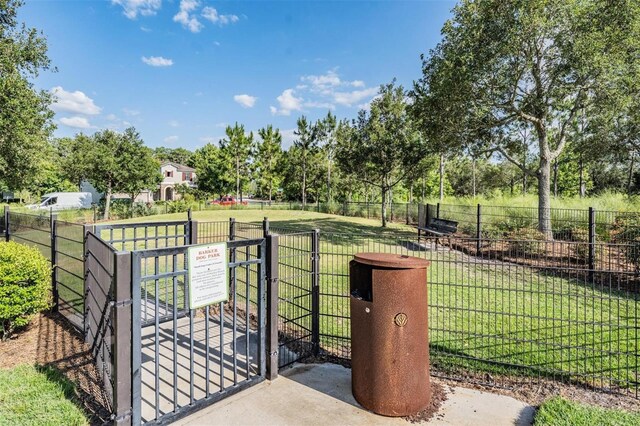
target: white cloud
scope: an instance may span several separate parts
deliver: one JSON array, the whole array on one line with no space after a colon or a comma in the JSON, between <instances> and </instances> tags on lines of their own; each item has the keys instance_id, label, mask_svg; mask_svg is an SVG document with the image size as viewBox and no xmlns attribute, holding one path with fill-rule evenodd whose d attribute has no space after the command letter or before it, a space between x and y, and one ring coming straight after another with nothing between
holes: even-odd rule
<instances>
[{"instance_id":1,"label":"white cloud","mask_svg":"<svg viewBox=\"0 0 640 426\"><path fill-rule=\"evenodd\" d=\"M154 56L146 57L144 56L140 59L146 64L155 67L165 67L172 66L173 64L173 60L171 59L165 58L161 56Z\"/></svg>"},{"instance_id":2,"label":"white cloud","mask_svg":"<svg viewBox=\"0 0 640 426\"><path fill-rule=\"evenodd\" d=\"M60 86L55 86L50 91L54 97L54 101L52 105L52 109L57 112L60 111L65 111L79 114L92 115L96 115L101 112L101 108L95 105L94 101L84 93L80 91L69 92L65 90Z\"/></svg>"},{"instance_id":3,"label":"white cloud","mask_svg":"<svg viewBox=\"0 0 640 426\"><path fill-rule=\"evenodd\" d=\"M74 116L72 117L63 117L60 119L60 123L66 126L74 128L83 129L88 129L93 127L91 125L86 117Z\"/></svg>"},{"instance_id":4,"label":"white cloud","mask_svg":"<svg viewBox=\"0 0 640 426\"><path fill-rule=\"evenodd\" d=\"M138 15L143 16L148 16L155 15L161 7L162 0L111 0L112 4L121 6L124 10L123 12L126 17L130 19L135 19Z\"/></svg>"},{"instance_id":5,"label":"white cloud","mask_svg":"<svg viewBox=\"0 0 640 426\"><path fill-rule=\"evenodd\" d=\"M171 136L165 137L163 141L168 144L172 144L178 141L179 139L179 137L175 135L173 135Z\"/></svg>"},{"instance_id":6,"label":"white cloud","mask_svg":"<svg viewBox=\"0 0 640 426\"><path fill-rule=\"evenodd\" d=\"M168 123L169 126L172 127L177 127L179 126L179 122L176 120L170 120Z\"/></svg>"},{"instance_id":7,"label":"white cloud","mask_svg":"<svg viewBox=\"0 0 640 426\"><path fill-rule=\"evenodd\" d=\"M357 88L364 87L365 87L365 83L363 81L359 80L355 80L350 83L353 87L359 87Z\"/></svg>"},{"instance_id":8,"label":"white cloud","mask_svg":"<svg viewBox=\"0 0 640 426\"><path fill-rule=\"evenodd\" d=\"M282 146L285 150L286 149L290 148L293 144L297 137L294 133L297 129L284 129L286 130L281 130L280 132L282 136Z\"/></svg>"},{"instance_id":9,"label":"white cloud","mask_svg":"<svg viewBox=\"0 0 640 426\"><path fill-rule=\"evenodd\" d=\"M108 114L106 117L107 120L112 121L118 120L118 117L114 114Z\"/></svg>"},{"instance_id":10,"label":"white cloud","mask_svg":"<svg viewBox=\"0 0 640 426\"><path fill-rule=\"evenodd\" d=\"M198 7L200 3L196 0L181 0L179 12L173 17L173 21L182 24L183 27L194 33L200 32L204 26L193 13Z\"/></svg>"},{"instance_id":11,"label":"white cloud","mask_svg":"<svg viewBox=\"0 0 640 426\"><path fill-rule=\"evenodd\" d=\"M140 29L141 30L144 32L151 32L153 31L149 28L144 26L141 26Z\"/></svg>"},{"instance_id":12,"label":"white cloud","mask_svg":"<svg viewBox=\"0 0 640 426\"><path fill-rule=\"evenodd\" d=\"M279 108L273 107L275 106L270 106L270 110L273 115L282 115L289 116L293 110L300 111L302 109L303 98L297 97L296 98L294 89L287 89L282 92L282 94L276 98L279 104Z\"/></svg>"},{"instance_id":13,"label":"white cloud","mask_svg":"<svg viewBox=\"0 0 640 426\"><path fill-rule=\"evenodd\" d=\"M306 82L311 84L313 90L320 91L329 90L330 88L340 86L342 83L342 81L334 70L329 70L326 74L322 75L310 75L301 77L301 81Z\"/></svg>"},{"instance_id":14,"label":"white cloud","mask_svg":"<svg viewBox=\"0 0 640 426\"><path fill-rule=\"evenodd\" d=\"M258 98L247 94L242 94L238 95L235 95L233 98L235 102L239 104L245 108L252 108L255 104Z\"/></svg>"},{"instance_id":15,"label":"white cloud","mask_svg":"<svg viewBox=\"0 0 640 426\"><path fill-rule=\"evenodd\" d=\"M239 21L239 17L237 15L229 14L219 14L214 7L205 7L202 11L202 16L206 19L213 23L221 26L226 25L230 23L235 23Z\"/></svg>"},{"instance_id":16,"label":"white cloud","mask_svg":"<svg viewBox=\"0 0 640 426\"><path fill-rule=\"evenodd\" d=\"M130 116L136 116L140 115L140 111L126 108L123 108L122 110L125 115Z\"/></svg>"},{"instance_id":17,"label":"white cloud","mask_svg":"<svg viewBox=\"0 0 640 426\"><path fill-rule=\"evenodd\" d=\"M351 106L358 103L367 98L374 96L378 92L378 88L367 88L367 89L351 91L349 92L337 92L333 94L334 101L339 104L347 106Z\"/></svg>"},{"instance_id":18,"label":"white cloud","mask_svg":"<svg viewBox=\"0 0 640 426\"><path fill-rule=\"evenodd\" d=\"M335 105L332 103L328 102L312 101L308 101L310 102L306 102L302 105L306 108L316 108L331 109L335 109Z\"/></svg>"}]
</instances>

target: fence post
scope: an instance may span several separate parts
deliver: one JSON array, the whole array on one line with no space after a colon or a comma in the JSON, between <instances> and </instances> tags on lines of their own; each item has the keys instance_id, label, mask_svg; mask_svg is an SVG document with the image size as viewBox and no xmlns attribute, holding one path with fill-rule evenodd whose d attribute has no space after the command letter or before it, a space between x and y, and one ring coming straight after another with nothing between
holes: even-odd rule
<instances>
[{"instance_id":1,"label":"fence post","mask_svg":"<svg viewBox=\"0 0 640 426\"><path fill-rule=\"evenodd\" d=\"M596 240L595 211L594 207L589 207L589 231L588 240L589 244L588 251L588 264L589 270L588 274L590 282L593 279L594 272L595 266L595 244Z\"/></svg>"},{"instance_id":2,"label":"fence post","mask_svg":"<svg viewBox=\"0 0 640 426\"><path fill-rule=\"evenodd\" d=\"M263 235L265 238L269 235L270 231L270 226L268 217L264 217L263 220Z\"/></svg>"},{"instance_id":3,"label":"fence post","mask_svg":"<svg viewBox=\"0 0 640 426\"><path fill-rule=\"evenodd\" d=\"M319 229L314 229L312 236L311 255L312 265L312 338L313 352L314 356L318 356L320 348L320 340L319 338L320 332L319 328L320 324L320 300L319 263L319 237L320 233Z\"/></svg>"},{"instance_id":4,"label":"fence post","mask_svg":"<svg viewBox=\"0 0 640 426\"><path fill-rule=\"evenodd\" d=\"M481 204L477 204L477 213L476 234L476 240L477 238L476 245L476 254L479 254L481 249L481 234L482 230L481 213Z\"/></svg>"},{"instance_id":5,"label":"fence post","mask_svg":"<svg viewBox=\"0 0 640 426\"><path fill-rule=\"evenodd\" d=\"M136 372L132 372L132 357L134 353L132 349L132 336L135 328L141 325L132 323L132 257L130 252L116 252L114 256L114 307L112 311L113 331L113 375L114 393L113 398L114 424L121 425L132 425L132 400L133 394L132 377ZM140 351L140 341L136 339L133 343L136 347L136 351Z\"/></svg>"},{"instance_id":6,"label":"fence post","mask_svg":"<svg viewBox=\"0 0 640 426\"><path fill-rule=\"evenodd\" d=\"M4 210L5 238L6 242L10 242L10 208L9 206L5 206Z\"/></svg>"},{"instance_id":7,"label":"fence post","mask_svg":"<svg viewBox=\"0 0 640 426\"><path fill-rule=\"evenodd\" d=\"M267 248L266 253L267 302L267 352L268 356L267 363L267 371L266 375L268 380L273 380L278 377L279 359L278 319L278 306L279 302L278 285L278 259L279 237L277 234L270 234L266 235Z\"/></svg>"},{"instance_id":8,"label":"fence post","mask_svg":"<svg viewBox=\"0 0 640 426\"><path fill-rule=\"evenodd\" d=\"M83 323L83 334L86 343L88 338L87 316L89 315L88 306L86 302L88 299L88 290L86 284L86 280L89 272L87 258L88 258L87 249L87 240L89 232L95 232L95 226L84 224L83 227L83 256L82 254L83 262L83 276L84 280L83 285L84 308ZM100 237L98 234L97 236L99 239Z\"/></svg>"},{"instance_id":9,"label":"fence post","mask_svg":"<svg viewBox=\"0 0 640 426\"><path fill-rule=\"evenodd\" d=\"M51 213L50 220L50 234L51 264L52 295L53 299L53 303L52 312L58 312L59 308L59 297L57 285L57 250L56 237L57 215Z\"/></svg>"},{"instance_id":10,"label":"fence post","mask_svg":"<svg viewBox=\"0 0 640 426\"><path fill-rule=\"evenodd\" d=\"M436 218L439 219L440 219L440 202L438 202L436 208Z\"/></svg>"},{"instance_id":11,"label":"fence post","mask_svg":"<svg viewBox=\"0 0 640 426\"><path fill-rule=\"evenodd\" d=\"M197 232L198 225L197 221L193 221L192 216L192 211L190 207L187 213L188 213L188 232L187 236L188 240L186 244L191 245L197 244Z\"/></svg>"}]
</instances>

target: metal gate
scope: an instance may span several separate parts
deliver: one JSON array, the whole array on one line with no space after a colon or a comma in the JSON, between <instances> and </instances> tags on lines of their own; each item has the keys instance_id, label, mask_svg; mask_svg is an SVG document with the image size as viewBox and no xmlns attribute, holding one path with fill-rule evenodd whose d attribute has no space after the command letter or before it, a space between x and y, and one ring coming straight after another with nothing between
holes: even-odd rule
<instances>
[{"instance_id":1,"label":"metal gate","mask_svg":"<svg viewBox=\"0 0 640 426\"><path fill-rule=\"evenodd\" d=\"M132 251L132 368L133 372L132 395L133 424L148 423L154 424L168 423L264 380L266 376L266 239L228 241L230 289L228 301L200 309L188 309L187 284L187 246Z\"/></svg>"}]
</instances>

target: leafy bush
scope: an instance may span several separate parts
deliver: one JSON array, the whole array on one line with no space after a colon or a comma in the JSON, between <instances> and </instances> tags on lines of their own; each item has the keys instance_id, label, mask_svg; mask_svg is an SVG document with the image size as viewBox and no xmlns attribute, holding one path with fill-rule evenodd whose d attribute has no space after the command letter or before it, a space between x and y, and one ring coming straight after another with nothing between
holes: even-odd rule
<instances>
[{"instance_id":1,"label":"leafy bush","mask_svg":"<svg viewBox=\"0 0 640 426\"><path fill-rule=\"evenodd\" d=\"M51 303L51 268L48 260L42 256L37 249L13 242L1 242L0 247L0 338L6 340L16 328L26 326L35 314L48 308Z\"/></svg>"},{"instance_id":2,"label":"leafy bush","mask_svg":"<svg viewBox=\"0 0 640 426\"><path fill-rule=\"evenodd\" d=\"M509 241L509 247L512 254L520 256L538 256L544 254L546 250L545 238L544 234L535 229L527 228L523 228L507 233L506 237Z\"/></svg>"}]
</instances>

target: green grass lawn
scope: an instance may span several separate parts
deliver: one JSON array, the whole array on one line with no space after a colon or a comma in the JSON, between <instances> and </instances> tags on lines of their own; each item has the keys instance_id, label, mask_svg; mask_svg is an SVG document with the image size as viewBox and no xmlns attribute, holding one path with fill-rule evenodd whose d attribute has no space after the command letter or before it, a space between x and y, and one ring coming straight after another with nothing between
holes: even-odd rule
<instances>
[{"instance_id":1,"label":"green grass lawn","mask_svg":"<svg viewBox=\"0 0 640 426\"><path fill-rule=\"evenodd\" d=\"M606 409L589 406L569 401L559 397L555 397L543 403L536 413L534 421L534 426L590 426L594 425L605 426L628 426L640 424L640 414L613 409Z\"/></svg>"},{"instance_id":2,"label":"green grass lawn","mask_svg":"<svg viewBox=\"0 0 640 426\"><path fill-rule=\"evenodd\" d=\"M72 400L74 394L73 385L68 381L57 371L51 368L22 365L9 370L0 370L0 425L14 426L43 425L87 425L88 421L84 413Z\"/></svg>"}]
</instances>

